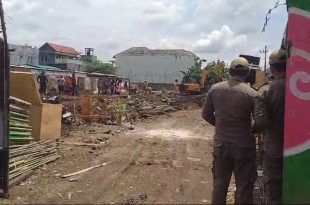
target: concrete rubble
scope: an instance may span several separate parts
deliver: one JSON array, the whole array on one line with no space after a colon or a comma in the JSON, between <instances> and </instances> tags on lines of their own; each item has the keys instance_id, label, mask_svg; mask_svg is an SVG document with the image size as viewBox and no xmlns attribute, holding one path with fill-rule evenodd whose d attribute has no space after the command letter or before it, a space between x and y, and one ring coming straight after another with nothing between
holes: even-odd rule
<instances>
[{"instance_id":1,"label":"concrete rubble","mask_svg":"<svg viewBox=\"0 0 310 205\"><path fill-rule=\"evenodd\" d=\"M89 105L85 105L80 98L72 97L62 97L60 101L63 105L63 112L64 118L73 117L74 124L78 126L88 123L96 122L97 123L109 125L116 125L123 124L130 130L134 129L129 123L148 118L152 119L162 115L180 110L186 109L190 106L201 106L205 96L176 96L173 92L164 90L148 93L139 93L134 95L122 96L92 96L94 95L84 96L84 98L89 98Z\"/></svg>"}]
</instances>

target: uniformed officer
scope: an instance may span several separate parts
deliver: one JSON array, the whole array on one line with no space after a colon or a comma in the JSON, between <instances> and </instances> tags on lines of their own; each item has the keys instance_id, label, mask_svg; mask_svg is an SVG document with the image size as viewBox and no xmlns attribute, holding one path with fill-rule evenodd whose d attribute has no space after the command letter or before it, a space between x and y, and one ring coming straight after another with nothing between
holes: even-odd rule
<instances>
[{"instance_id":1,"label":"uniformed officer","mask_svg":"<svg viewBox=\"0 0 310 205\"><path fill-rule=\"evenodd\" d=\"M236 184L235 204L253 204L253 192L254 186L257 176L256 163L255 165L256 158L255 139L251 132L251 116L254 110L254 99L257 92L244 82L249 74L249 64L247 60L243 58L238 58L231 63L230 70L230 80L216 84L209 90L203 109L202 116L206 121L215 126L214 147L213 145L214 168L213 172L214 178L213 185L212 204L226 204L226 197L232 173L234 173Z\"/></svg>"},{"instance_id":2,"label":"uniformed officer","mask_svg":"<svg viewBox=\"0 0 310 205\"><path fill-rule=\"evenodd\" d=\"M266 135L264 141L264 181L269 204L281 204L282 198L282 187L283 165L283 154L284 132L284 119L285 105L286 61L287 56L285 50L277 50L270 55L269 63L270 63L271 72L275 79L271 84L269 90L266 95L258 95L256 99L255 112L254 116L257 126L262 129L266 130Z\"/></svg>"}]
</instances>

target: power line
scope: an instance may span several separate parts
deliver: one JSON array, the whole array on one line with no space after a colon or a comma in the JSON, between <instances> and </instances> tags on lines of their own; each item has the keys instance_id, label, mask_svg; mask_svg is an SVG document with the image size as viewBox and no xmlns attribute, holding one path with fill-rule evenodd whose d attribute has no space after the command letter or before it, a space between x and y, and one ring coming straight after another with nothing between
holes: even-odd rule
<instances>
[{"instance_id":1,"label":"power line","mask_svg":"<svg viewBox=\"0 0 310 205\"><path fill-rule=\"evenodd\" d=\"M270 22L271 16L271 12L281 6L286 5L286 3L280 3L280 0L278 0L275 4L275 6L273 8L269 9L267 13L265 18L265 22L263 27L262 32L265 32L266 31L266 27L267 27L269 20Z\"/></svg>"}]
</instances>

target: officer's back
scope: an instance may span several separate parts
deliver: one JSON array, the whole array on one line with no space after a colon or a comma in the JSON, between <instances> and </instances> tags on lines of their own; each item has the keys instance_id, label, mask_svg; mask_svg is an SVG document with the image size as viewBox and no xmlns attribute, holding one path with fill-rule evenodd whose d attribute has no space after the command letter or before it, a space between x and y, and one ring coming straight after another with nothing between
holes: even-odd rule
<instances>
[{"instance_id":1,"label":"officer's back","mask_svg":"<svg viewBox=\"0 0 310 205\"><path fill-rule=\"evenodd\" d=\"M256 154L255 149L255 139L251 132L251 115L254 109L254 100L256 92L245 83L245 79L249 73L249 64L245 58L240 58L233 61L230 68L231 78L227 81L214 85L208 93L203 109L202 117L208 122L215 126L215 133L213 151L214 164L213 175L214 173L212 200L212 204L226 204L226 199L227 191L232 173L234 173L237 187L236 192L236 204L252 204L253 200L253 189L257 174L255 163L255 158Z\"/></svg>"},{"instance_id":2,"label":"officer's back","mask_svg":"<svg viewBox=\"0 0 310 205\"><path fill-rule=\"evenodd\" d=\"M222 82L215 85L209 91L207 99L210 99L212 105L206 110L202 112L211 117L214 111L215 115L215 128L216 126L215 141L218 140L237 144L242 147L250 147L255 146L255 141L254 137L251 137L251 121L250 116L253 111L254 107L254 98L257 92L244 82L244 81L232 76L228 81ZM210 107L214 108L210 111Z\"/></svg>"},{"instance_id":3,"label":"officer's back","mask_svg":"<svg viewBox=\"0 0 310 205\"><path fill-rule=\"evenodd\" d=\"M255 143L254 138L250 137L251 133L251 122L250 117L252 112L254 108L254 101L255 91L243 82L237 79L231 78L230 80L217 84L211 89L210 93L212 97L215 113L216 122L215 125L216 129L216 133L215 140L218 139L228 142L237 143L241 146L245 146L246 147L251 146Z\"/></svg>"}]
</instances>

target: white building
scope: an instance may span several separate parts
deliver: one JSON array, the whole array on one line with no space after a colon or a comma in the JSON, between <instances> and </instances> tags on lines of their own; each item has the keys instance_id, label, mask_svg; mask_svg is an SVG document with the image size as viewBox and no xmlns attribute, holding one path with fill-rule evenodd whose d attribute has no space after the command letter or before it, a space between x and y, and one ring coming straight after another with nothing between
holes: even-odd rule
<instances>
[{"instance_id":1,"label":"white building","mask_svg":"<svg viewBox=\"0 0 310 205\"><path fill-rule=\"evenodd\" d=\"M199 58L191 52L187 51L183 49L161 50L151 50L145 47L134 47L129 49L114 56L116 65L118 69L118 75L125 77L127 77L134 83L144 82L146 80L150 83L173 83L177 78L180 82L184 75L179 71L185 71L189 68L194 65Z\"/></svg>"},{"instance_id":2,"label":"white building","mask_svg":"<svg viewBox=\"0 0 310 205\"><path fill-rule=\"evenodd\" d=\"M9 48L13 50L10 53L10 64L13 65L24 65L28 64L33 65L38 65L39 63L39 49L35 47L33 47L26 45L15 45L11 44L10 43Z\"/></svg>"}]
</instances>

